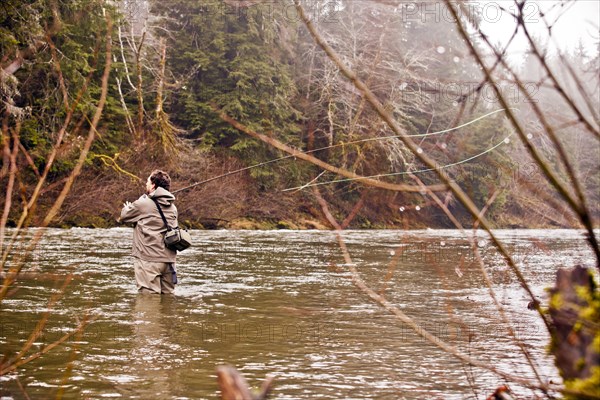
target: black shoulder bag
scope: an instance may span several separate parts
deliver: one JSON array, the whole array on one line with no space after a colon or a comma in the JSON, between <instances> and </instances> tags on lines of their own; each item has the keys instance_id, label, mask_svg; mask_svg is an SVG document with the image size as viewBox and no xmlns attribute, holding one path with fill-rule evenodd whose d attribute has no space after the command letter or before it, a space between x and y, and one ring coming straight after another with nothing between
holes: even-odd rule
<instances>
[{"instance_id":1,"label":"black shoulder bag","mask_svg":"<svg viewBox=\"0 0 600 400\"><path fill-rule=\"evenodd\" d=\"M173 228L169 226L162 210L158 202L153 197L152 199L155 203L157 207L161 217L167 229L164 238L164 242L167 248L174 250L181 251L186 249L191 246L191 237L187 230L183 230L178 227Z\"/></svg>"}]
</instances>

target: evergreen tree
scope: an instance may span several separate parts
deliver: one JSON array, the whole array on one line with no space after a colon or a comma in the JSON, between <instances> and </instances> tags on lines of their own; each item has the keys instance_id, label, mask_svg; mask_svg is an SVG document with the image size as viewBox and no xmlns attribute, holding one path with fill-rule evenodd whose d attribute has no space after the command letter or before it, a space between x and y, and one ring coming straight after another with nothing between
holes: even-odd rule
<instances>
[{"instance_id":1,"label":"evergreen tree","mask_svg":"<svg viewBox=\"0 0 600 400\"><path fill-rule=\"evenodd\" d=\"M39 170L44 169L48 153L55 142L57 133L65 122L65 118L75 104L72 121L67 128L67 132L61 152L64 156L57 159L51 171L55 174L60 174L70 169L71 163L77 155L78 145L76 137L88 124L86 117L92 115L99 92L99 78L102 72L102 42L106 28L105 13L112 13L112 18L116 19L116 11L102 0L79 0L66 3L49 0L34 1L6 1L0 7L0 53L2 61L2 83L0 91L7 116L13 124L17 118L21 121L20 139L24 149L28 151ZM109 143L113 135L119 132L118 126L113 126L113 131L105 125L102 129L106 134L105 138ZM106 111L109 115L117 103L112 97L108 99Z\"/></svg>"},{"instance_id":2,"label":"evergreen tree","mask_svg":"<svg viewBox=\"0 0 600 400\"><path fill-rule=\"evenodd\" d=\"M189 0L175 0L167 2L153 1L151 11L155 15L161 17L161 27L156 34L164 34L168 41L168 67L178 83L172 92L168 110L177 125L188 131L189 138L198 140L203 148L223 147L238 151L248 161L265 160L255 154L259 145L219 119L212 109L213 105L252 128L262 132L274 133L287 143L295 138L298 115L291 102L296 91L287 60L277 41L277 16L273 14L271 6L234 7L223 1L211 2L200 2Z\"/></svg>"}]
</instances>

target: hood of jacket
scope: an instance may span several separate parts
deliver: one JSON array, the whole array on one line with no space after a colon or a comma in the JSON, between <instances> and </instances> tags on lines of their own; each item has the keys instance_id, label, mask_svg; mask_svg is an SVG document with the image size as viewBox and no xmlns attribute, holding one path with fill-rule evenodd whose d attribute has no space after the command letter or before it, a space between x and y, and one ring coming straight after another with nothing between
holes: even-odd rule
<instances>
[{"instance_id":1,"label":"hood of jacket","mask_svg":"<svg viewBox=\"0 0 600 400\"><path fill-rule=\"evenodd\" d=\"M159 186L156 190L148 195L151 198L156 200L160 205L164 206L168 206L172 204L175 200L175 196L171 193L165 189Z\"/></svg>"}]
</instances>

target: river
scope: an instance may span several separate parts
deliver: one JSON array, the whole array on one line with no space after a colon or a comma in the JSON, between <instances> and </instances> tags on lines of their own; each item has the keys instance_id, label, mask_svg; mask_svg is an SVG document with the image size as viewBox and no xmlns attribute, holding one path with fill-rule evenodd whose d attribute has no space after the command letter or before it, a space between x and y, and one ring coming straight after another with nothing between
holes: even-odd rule
<instances>
[{"instance_id":1,"label":"river","mask_svg":"<svg viewBox=\"0 0 600 400\"><path fill-rule=\"evenodd\" d=\"M354 287L333 231L192 231L195 246L178 255L179 284L175 296L137 295L135 290L130 249L132 231L128 228L111 229L49 229L10 297L2 302L0 342L3 355L15 355L48 307L48 299L59 291L63 278L72 273L74 278L52 311L42 335L36 339L29 355L73 329L86 313L95 319L84 332L12 373L0 378L2 399L23 399L23 389L31 399L54 398L60 392L63 398L218 399L215 366L229 364L236 366L256 389L268 373L276 377L272 399L483 399L505 381L487 370L467 366L429 343ZM511 338L494 305L471 247L457 230L388 231L344 231L343 236L353 262L365 281L378 292L384 288L386 297L423 328L465 353L497 368L527 378L533 377L530 366ZM557 268L578 264L593 266L593 259L579 230L501 230L496 233L504 240L543 306L547 304L546 288L552 286ZM477 242L498 299L507 312L517 336L532 354L542 379L560 381L551 358L547 356L548 334L537 313L526 308L529 300L488 240L482 232ZM517 393L530 398L534 393L518 385L508 383Z\"/></svg>"}]
</instances>

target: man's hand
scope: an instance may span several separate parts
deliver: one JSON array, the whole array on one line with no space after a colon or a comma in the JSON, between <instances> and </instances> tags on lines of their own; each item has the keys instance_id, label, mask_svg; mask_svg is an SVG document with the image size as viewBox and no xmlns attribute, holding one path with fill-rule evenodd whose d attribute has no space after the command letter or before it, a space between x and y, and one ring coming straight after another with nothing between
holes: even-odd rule
<instances>
[{"instance_id":1,"label":"man's hand","mask_svg":"<svg viewBox=\"0 0 600 400\"><path fill-rule=\"evenodd\" d=\"M140 210L133 206L133 203L129 201L125 201L123 204L123 208L121 211L120 216L117 221L120 222L125 222L129 221L131 222L135 222L137 217L139 217L139 214Z\"/></svg>"}]
</instances>

